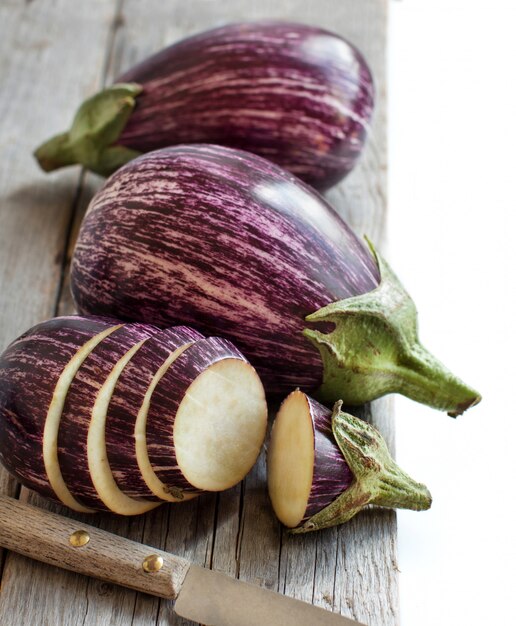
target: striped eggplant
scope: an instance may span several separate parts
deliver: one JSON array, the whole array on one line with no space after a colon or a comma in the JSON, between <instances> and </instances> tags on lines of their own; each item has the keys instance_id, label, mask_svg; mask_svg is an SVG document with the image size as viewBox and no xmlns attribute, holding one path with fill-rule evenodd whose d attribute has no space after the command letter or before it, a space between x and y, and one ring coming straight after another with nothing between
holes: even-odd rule
<instances>
[{"instance_id":1,"label":"striped eggplant","mask_svg":"<svg viewBox=\"0 0 516 626\"><path fill-rule=\"evenodd\" d=\"M256 371L228 340L217 338L206 339L198 332L186 327L163 330L141 323L122 323L110 318L70 316L53 319L36 326L10 345L0 357L0 458L7 469L24 484L46 497L80 512L108 511L124 515L136 515L154 508L164 501L179 501L193 497L203 490L223 490L239 482L254 464L265 437L267 410L264 390Z\"/></svg>"},{"instance_id":2,"label":"striped eggplant","mask_svg":"<svg viewBox=\"0 0 516 626\"><path fill-rule=\"evenodd\" d=\"M273 425L268 453L268 484L271 501L278 519L288 527L298 526L327 506L349 487L353 480L353 476L336 442L332 432L332 412L302 392L298 390L291 393L283 402Z\"/></svg>"},{"instance_id":3,"label":"striped eggplant","mask_svg":"<svg viewBox=\"0 0 516 626\"><path fill-rule=\"evenodd\" d=\"M11 344L0 357L0 461L13 476L24 485L55 501L64 503L77 510L85 510L68 491L64 484L58 464L57 445L58 428L68 388L78 369L98 343L118 327L115 321L88 317L75 316L52 319L34 326Z\"/></svg>"},{"instance_id":4,"label":"striped eggplant","mask_svg":"<svg viewBox=\"0 0 516 626\"><path fill-rule=\"evenodd\" d=\"M236 348L228 340L212 337L197 341L177 358L157 384L151 399L147 417L147 451L150 464L157 477L164 485L175 487L175 494L181 497L203 491L221 491L230 488L242 480L255 463L266 435L267 409L263 387L253 368Z\"/></svg>"},{"instance_id":5,"label":"striped eggplant","mask_svg":"<svg viewBox=\"0 0 516 626\"><path fill-rule=\"evenodd\" d=\"M127 515L144 513L159 504L155 502L147 502L130 498L117 488L107 460L104 430L107 407L118 377L125 366L147 339L157 332L157 328L142 324L126 324L118 328L95 347L86 358L69 386L60 421L58 437L58 461L65 484L75 499L92 510L105 510Z\"/></svg>"},{"instance_id":6,"label":"striped eggplant","mask_svg":"<svg viewBox=\"0 0 516 626\"><path fill-rule=\"evenodd\" d=\"M281 168L255 155L220 146L190 145L159 150L137 158L110 177L92 201L80 231L72 262L72 293L81 313L101 314L166 326L182 323L194 326L207 335L221 335L233 341L257 369L268 392L285 395L295 387L318 392L318 398L329 404L341 398L347 405L360 404L390 392L399 392L456 416L480 400L480 396L457 378L423 348L417 337L416 307L384 260L373 251L369 251L318 193Z\"/></svg>"},{"instance_id":7,"label":"striped eggplant","mask_svg":"<svg viewBox=\"0 0 516 626\"><path fill-rule=\"evenodd\" d=\"M42 145L35 154L42 168L47 171L78 162L101 175L108 175L140 153L183 143L214 143L242 149L261 155L277 163L320 190L326 189L339 181L353 168L363 148L374 103L373 81L367 64L358 50L335 34L312 26L279 22L260 22L228 25L193 36L167 48L121 75L114 85L85 101L78 111L69 132L58 135Z\"/></svg>"},{"instance_id":8,"label":"striped eggplant","mask_svg":"<svg viewBox=\"0 0 516 626\"><path fill-rule=\"evenodd\" d=\"M366 422L341 411L341 402L336 403L333 412L298 390L291 393L283 402L273 425L268 453L268 488L273 508L279 520L295 533L303 533L336 525L349 520L370 503L385 507L425 510L431 507L431 495L425 486L416 482L394 463L380 432Z\"/></svg>"},{"instance_id":9,"label":"striped eggplant","mask_svg":"<svg viewBox=\"0 0 516 626\"><path fill-rule=\"evenodd\" d=\"M147 414L151 397L159 380L182 351L204 336L188 327L175 327L163 331L148 339L126 365L119 377L108 407L105 426L105 440L108 462L117 485L130 498L143 498L149 500L165 500L174 502L184 498L181 492L159 481L150 468L146 448ZM148 483L157 484L158 496L149 488Z\"/></svg>"}]
</instances>

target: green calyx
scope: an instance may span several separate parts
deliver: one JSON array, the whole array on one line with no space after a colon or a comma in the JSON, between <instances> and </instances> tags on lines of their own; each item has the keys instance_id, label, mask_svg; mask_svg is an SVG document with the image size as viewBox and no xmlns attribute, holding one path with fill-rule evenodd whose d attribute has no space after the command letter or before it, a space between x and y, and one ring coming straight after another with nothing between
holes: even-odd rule
<instances>
[{"instance_id":1,"label":"green calyx","mask_svg":"<svg viewBox=\"0 0 516 626\"><path fill-rule=\"evenodd\" d=\"M77 112L69 131L55 136L37 148L34 155L43 170L48 172L69 165L80 164L94 172L107 177L124 164L138 156L139 152L116 144L136 104L136 98L142 91L142 87L134 83L121 84L112 86L98 93L83 103Z\"/></svg>"},{"instance_id":2,"label":"green calyx","mask_svg":"<svg viewBox=\"0 0 516 626\"><path fill-rule=\"evenodd\" d=\"M432 501L431 494L425 485L416 482L398 466L391 456L385 441L379 431L366 422L342 411L342 402L338 401L334 406L332 418L332 430L338 445L354 477L353 483L329 505L310 518L301 526L290 531L295 534L310 532L344 523L370 504L390 508L401 508L419 511L429 509Z\"/></svg>"},{"instance_id":3,"label":"green calyx","mask_svg":"<svg viewBox=\"0 0 516 626\"><path fill-rule=\"evenodd\" d=\"M414 303L390 267L368 242L379 268L381 279L377 288L365 294L335 302L306 317L308 322L332 322L335 326L334 330L327 334L311 329L305 329L304 334L320 351L324 367L323 381L317 395L322 402L329 403L342 399L346 405L359 405L389 393L400 393L416 401L447 412L455 417L480 401L481 396L458 378L420 344L417 331L417 313Z\"/></svg>"}]
</instances>

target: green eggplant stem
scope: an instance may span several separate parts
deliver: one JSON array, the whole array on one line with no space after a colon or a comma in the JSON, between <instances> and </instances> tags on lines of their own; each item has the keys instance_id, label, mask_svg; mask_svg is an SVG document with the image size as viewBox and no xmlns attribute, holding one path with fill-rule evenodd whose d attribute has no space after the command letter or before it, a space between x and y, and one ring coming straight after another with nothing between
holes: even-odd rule
<instances>
[{"instance_id":1,"label":"green eggplant stem","mask_svg":"<svg viewBox=\"0 0 516 626\"><path fill-rule=\"evenodd\" d=\"M344 523L358 513L366 506L371 504L389 508L401 508L419 511L429 509L433 500L426 486L414 480L396 464L390 454L385 441L379 431L366 422L342 411L342 400L334 405L332 417L332 430L336 441L354 477L352 484L338 497L333 502L306 521L300 526L289 531L294 534L306 533Z\"/></svg>"},{"instance_id":2,"label":"green eggplant stem","mask_svg":"<svg viewBox=\"0 0 516 626\"><path fill-rule=\"evenodd\" d=\"M420 344L418 337L416 308L411 298L387 263L368 242L379 268L381 279L377 288L365 294L335 302L307 316L306 320L310 322L333 322L334 330L328 334L306 328L303 334L319 349L324 367L323 382L315 396L324 403L332 403L341 398L346 405L360 405L389 393L400 393L416 401L447 412L453 418L481 401L481 395L457 377Z\"/></svg>"},{"instance_id":3,"label":"green eggplant stem","mask_svg":"<svg viewBox=\"0 0 516 626\"><path fill-rule=\"evenodd\" d=\"M136 97L142 92L142 87L134 83L120 83L107 88L85 101L78 110L69 131L53 137L37 148L34 155L42 169L47 172L70 165L79 164L103 176L107 176L129 161L140 155L137 151L116 144L136 104Z\"/></svg>"}]
</instances>

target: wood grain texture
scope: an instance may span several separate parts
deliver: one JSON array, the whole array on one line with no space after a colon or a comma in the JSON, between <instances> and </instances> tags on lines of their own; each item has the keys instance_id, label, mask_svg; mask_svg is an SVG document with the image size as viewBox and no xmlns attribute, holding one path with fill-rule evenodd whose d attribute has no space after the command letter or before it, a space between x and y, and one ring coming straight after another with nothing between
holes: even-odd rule
<instances>
[{"instance_id":1,"label":"wood grain texture","mask_svg":"<svg viewBox=\"0 0 516 626\"><path fill-rule=\"evenodd\" d=\"M386 195L386 84L385 65L387 0L277 0L217 2L213 0L146 0L94 0L87 3L67 3L63 0L40 0L25 4L10 2L1 5L0 72L7 77L0 102L0 138L9 155L0 177L5 196L0 204L0 283L4 297L0 301L0 341L2 347L31 324L52 314L54 306L61 314L71 311L66 264L84 209L100 181L93 175L80 176L74 169L43 178L29 154L38 142L65 128L80 101L102 83L163 46L192 33L231 21L270 18L290 19L323 26L348 38L362 50L376 78L377 103L372 130L362 161L343 183L327 195L359 234L367 233L381 250L385 243ZM245 483L219 495L209 494L185 504L165 506L138 518L120 519L101 514L93 519L101 527L261 585L342 613L372 626L395 626L398 622L395 512L370 508L342 527L302 536L287 536L273 517L265 487L265 452L262 456ZM10 626L33 624L54 626L97 625L192 625L173 613L172 603L62 571L10 553L4 568L0 598L0 623ZM388 399L373 403L371 419L393 445L392 413ZM1 492L14 492L15 484L0 473ZM49 508L40 498L30 495L30 501Z\"/></svg>"},{"instance_id":2,"label":"wood grain texture","mask_svg":"<svg viewBox=\"0 0 516 626\"><path fill-rule=\"evenodd\" d=\"M72 171L44 180L32 156L34 144L53 131L61 123L61 110L71 107L99 84L99 70L103 61L107 29L102 27L112 9L113 2L94 1L95 7L68 10L66 1L27 3L9 1L0 3L0 75L2 84L0 103L0 143L3 164L0 173L0 293L0 350L29 327L53 314L62 272L62 257L78 184L78 170ZM0 484L4 492L14 493L17 486L0 470ZM73 19L84 20L85 26L80 34L74 33L67 26ZM97 17L89 21L86 17L91 9ZM66 77L69 83L64 89L62 81ZM76 70L81 59L81 72Z\"/></svg>"}]
</instances>

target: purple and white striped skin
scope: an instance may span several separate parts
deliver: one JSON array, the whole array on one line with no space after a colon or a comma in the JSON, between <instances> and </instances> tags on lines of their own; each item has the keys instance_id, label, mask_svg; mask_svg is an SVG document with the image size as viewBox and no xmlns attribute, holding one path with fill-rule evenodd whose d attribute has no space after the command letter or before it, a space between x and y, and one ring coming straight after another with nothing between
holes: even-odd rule
<instances>
[{"instance_id":1,"label":"purple and white striped skin","mask_svg":"<svg viewBox=\"0 0 516 626\"><path fill-rule=\"evenodd\" d=\"M368 423L342 410L342 401L337 401L331 412L297 389L283 401L272 428L267 460L267 483L272 506L278 519L295 534L309 532L346 522L370 504L391 508L401 508L419 511L430 508L432 500L431 494L425 485L416 481L396 464L381 433Z\"/></svg>"},{"instance_id":2,"label":"purple and white striped skin","mask_svg":"<svg viewBox=\"0 0 516 626\"><path fill-rule=\"evenodd\" d=\"M170 46L119 76L116 83L86 100L78 110L69 132L55 136L37 149L35 155L45 172L76 163L106 176L141 153L184 143L212 143L245 150L267 158L295 174L319 190L324 190L338 182L353 168L360 155L366 138L374 104L374 87L370 70L359 51L336 34L312 26L294 23L269 21L228 25L201 33Z\"/></svg>"},{"instance_id":3,"label":"purple and white striped skin","mask_svg":"<svg viewBox=\"0 0 516 626\"><path fill-rule=\"evenodd\" d=\"M79 502L94 510L112 510L100 499L90 474L87 443L93 408L103 384L120 360L133 348L159 331L156 327L143 324L126 324L116 330L102 341L85 359L69 387L60 423L58 439L58 457L62 475L69 490Z\"/></svg>"},{"instance_id":4,"label":"purple and white striped skin","mask_svg":"<svg viewBox=\"0 0 516 626\"><path fill-rule=\"evenodd\" d=\"M177 493L194 494L200 493L200 489L192 485L184 475L177 458L175 436L176 419L179 408L184 399L191 391L192 384L210 368L225 360L238 360L248 365L248 361L229 341L216 337L211 337L196 342L178 357L160 380L153 393L147 417L147 452L152 467L159 480ZM266 405L264 401L264 414L263 435L256 452L257 456L265 435L266 419ZM244 476L233 482L234 485Z\"/></svg>"},{"instance_id":5,"label":"purple and white striped skin","mask_svg":"<svg viewBox=\"0 0 516 626\"><path fill-rule=\"evenodd\" d=\"M307 520L327 506L350 486L353 480L353 475L334 437L332 429L332 411L308 396L305 396L308 404L313 426L314 438L314 455L313 480L305 514L300 524Z\"/></svg>"},{"instance_id":6,"label":"purple and white striped skin","mask_svg":"<svg viewBox=\"0 0 516 626\"><path fill-rule=\"evenodd\" d=\"M312 391L322 383L323 365L318 350L303 335L305 316L332 302L371 291L377 287L380 279L377 264L360 240L317 192L274 164L255 155L218 146L190 145L161 150L139 157L115 173L93 199L81 228L72 263L72 292L79 311L143 321L165 327L180 323L191 325L207 335L222 335L235 342L259 373L267 392L286 394L295 386Z\"/></svg>"},{"instance_id":7,"label":"purple and white striped skin","mask_svg":"<svg viewBox=\"0 0 516 626\"><path fill-rule=\"evenodd\" d=\"M330 505L335 499L348 489L353 482L354 476L335 439L332 428L332 412L302 392L298 389L287 396L280 408L273 424L267 458L268 490L273 508L279 520L289 528L296 528Z\"/></svg>"},{"instance_id":8,"label":"purple and white striped skin","mask_svg":"<svg viewBox=\"0 0 516 626\"><path fill-rule=\"evenodd\" d=\"M137 83L144 89L136 99L136 106L116 143L141 152L184 143L214 143L253 152L275 162L320 190L328 189L351 171L359 157L365 141L374 103L373 79L365 60L357 49L335 34L312 26L283 22L260 22L228 25L193 36L163 50L118 77L116 83Z\"/></svg>"},{"instance_id":9,"label":"purple and white striped skin","mask_svg":"<svg viewBox=\"0 0 516 626\"><path fill-rule=\"evenodd\" d=\"M56 401L56 388L63 372L85 344L101 333L115 327L117 321L92 317L64 316L40 323L29 330L11 344L0 357L0 459L5 468L22 484L49 499L60 502L46 472L43 445L46 421L51 403Z\"/></svg>"},{"instance_id":10,"label":"purple and white striped skin","mask_svg":"<svg viewBox=\"0 0 516 626\"><path fill-rule=\"evenodd\" d=\"M148 339L141 347L124 368L118 380L109 404L105 428L105 440L109 465L118 486L127 496L134 498L144 498L148 500L161 500L149 488L143 478L137 459L135 432L136 421L148 389L154 377L170 356L179 349L203 338L203 335L192 329L183 326L164 330Z\"/></svg>"}]
</instances>

